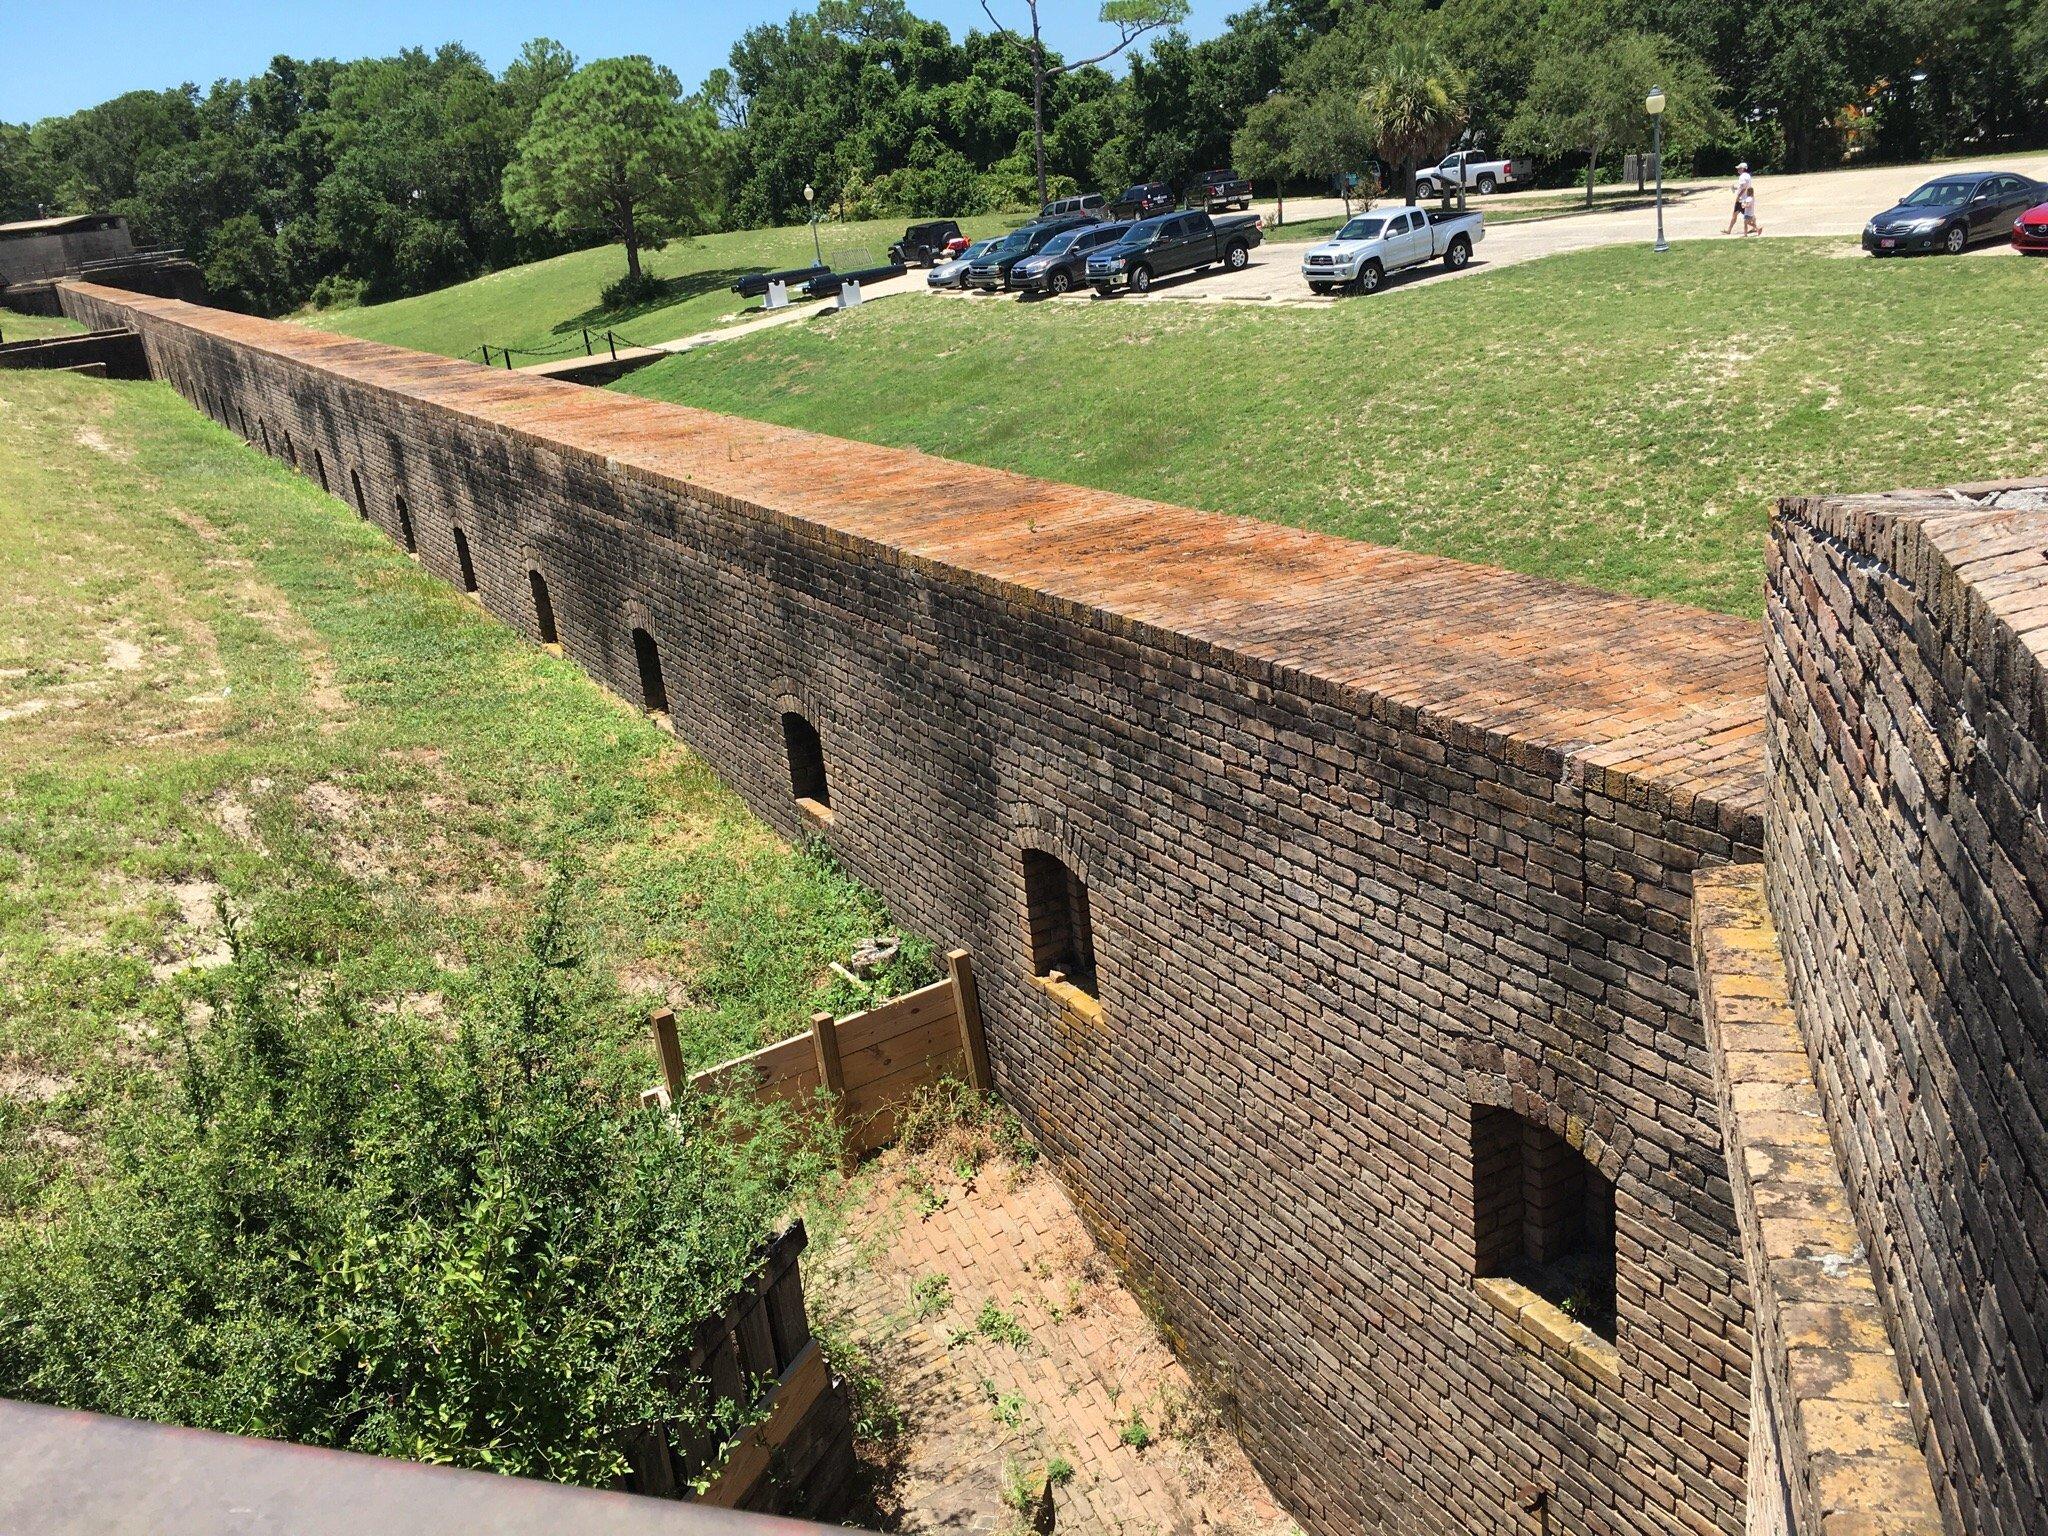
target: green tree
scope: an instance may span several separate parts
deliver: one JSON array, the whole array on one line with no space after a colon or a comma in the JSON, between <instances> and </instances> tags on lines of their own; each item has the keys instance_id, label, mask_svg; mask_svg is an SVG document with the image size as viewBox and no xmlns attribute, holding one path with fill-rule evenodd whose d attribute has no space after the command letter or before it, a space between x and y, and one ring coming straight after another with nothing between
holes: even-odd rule
<instances>
[{"instance_id":1,"label":"green tree","mask_svg":"<svg viewBox=\"0 0 2048 1536\"><path fill-rule=\"evenodd\" d=\"M1508 143L1531 153L1557 155L1576 153L1586 156L1586 200L1590 206L1599 159L1609 149L1647 149L1653 128L1643 103L1652 87L1662 87L1666 97L1663 129L1667 153L1680 158L1729 127L1728 119L1715 102L1717 83L1701 61L1669 38L1654 33L1628 32L1614 35L1588 49L1559 50L1545 55L1533 70L1529 92L1508 130Z\"/></svg>"},{"instance_id":2,"label":"green tree","mask_svg":"<svg viewBox=\"0 0 2048 1536\"><path fill-rule=\"evenodd\" d=\"M1440 155L1455 141L1466 120L1466 81L1428 33L1420 32L1393 41L1368 69L1360 105L1378 154L1399 179L1402 201L1415 202L1417 166Z\"/></svg>"},{"instance_id":3,"label":"green tree","mask_svg":"<svg viewBox=\"0 0 2048 1536\"><path fill-rule=\"evenodd\" d=\"M1046 200L1045 127L1046 92L1050 83L1063 75L1090 66L1099 65L1121 54L1146 33L1179 25L1188 15L1188 0L1102 0L1098 20L1116 29L1117 39L1111 46L1091 57L1068 62L1048 53L1042 40L1039 0L1022 0L1029 20L1029 39L999 20L987 0L981 0L982 9L996 29L1026 43L1032 70L1032 122L1038 198Z\"/></svg>"},{"instance_id":4,"label":"green tree","mask_svg":"<svg viewBox=\"0 0 2048 1536\"><path fill-rule=\"evenodd\" d=\"M1250 109L1231 142L1231 159L1247 177L1274 181L1277 201L1276 223L1284 224L1285 178L1295 171L1295 140L1300 112L1299 101L1288 93L1276 92Z\"/></svg>"},{"instance_id":5,"label":"green tree","mask_svg":"<svg viewBox=\"0 0 2048 1536\"><path fill-rule=\"evenodd\" d=\"M709 113L680 101L680 86L672 72L639 55L592 62L559 86L543 101L504 176L504 205L519 226L565 235L600 230L625 245L628 279L642 281L640 252L692 227L706 201L704 175L713 147Z\"/></svg>"}]
</instances>

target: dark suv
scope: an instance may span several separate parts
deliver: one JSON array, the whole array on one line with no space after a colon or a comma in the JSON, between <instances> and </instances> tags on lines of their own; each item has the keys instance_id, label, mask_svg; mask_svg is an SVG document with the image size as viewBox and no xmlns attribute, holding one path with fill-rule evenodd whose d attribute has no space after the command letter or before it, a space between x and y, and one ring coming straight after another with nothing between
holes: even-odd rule
<instances>
[{"instance_id":1,"label":"dark suv","mask_svg":"<svg viewBox=\"0 0 2048 1536\"><path fill-rule=\"evenodd\" d=\"M908 227L902 239L889 249L890 260L906 265L933 266L944 257L951 243L961 238L961 230L953 219L926 221Z\"/></svg>"},{"instance_id":2,"label":"dark suv","mask_svg":"<svg viewBox=\"0 0 2048 1536\"><path fill-rule=\"evenodd\" d=\"M1128 227L1120 223L1103 223L1066 230L1057 234L1037 252L1015 263L1010 272L1010 287L1026 291L1065 294L1085 282L1087 257L1091 252L1120 240Z\"/></svg>"},{"instance_id":3,"label":"dark suv","mask_svg":"<svg viewBox=\"0 0 2048 1536\"><path fill-rule=\"evenodd\" d=\"M1111 218L1127 221L1131 221L1174 210L1179 203L1170 185L1162 182L1132 185L1108 206Z\"/></svg>"},{"instance_id":4,"label":"dark suv","mask_svg":"<svg viewBox=\"0 0 2048 1536\"><path fill-rule=\"evenodd\" d=\"M1094 221L1068 218L1037 222L1020 227L997 241L969 267L965 286L987 292L1009 288L1012 269L1022 260L1039 252L1057 235Z\"/></svg>"}]
</instances>

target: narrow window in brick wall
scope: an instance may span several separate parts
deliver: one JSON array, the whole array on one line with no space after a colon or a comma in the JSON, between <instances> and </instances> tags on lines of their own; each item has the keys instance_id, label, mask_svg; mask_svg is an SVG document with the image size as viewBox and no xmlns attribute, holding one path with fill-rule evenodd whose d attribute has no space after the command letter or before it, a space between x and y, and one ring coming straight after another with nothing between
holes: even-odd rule
<instances>
[{"instance_id":1,"label":"narrow window in brick wall","mask_svg":"<svg viewBox=\"0 0 2048 1536\"><path fill-rule=\"evenodd\" d=\"M1611 1341L1615 1332L1615 1208L1613 1184L1557 1134L1507 1109L1477 1106L1471 1118L1476 1273L1513 1279Z\"/></svg>"},{"instance_id":2,"label":"narrow window in brick wall","mask_svg":"<svg viewBox=\"0 0 2048 1536\"><path fill-rule=\"evenodd\" d=\"M830 803L825 762L820 735L814 725L800 713L787 712L780 716L789 764L792 792L800 804L815 812L829 812Z\"/></svg>"},{"instance_id":3,"label":"narrow window in brick wall","mask_svg":"<svg viewBox=\"0 0 2048 1536\"><path fill-rule=\"evenodd\" d=\"M323 492L327 492L330 488L324 464L324 454L316 448L315 453L315 469L318 483Z\"/></svg>"},{"instance_id":4,"label":"narrow window in brick wall","mask_svg":"<svg viewBox=\"0 0 2048 1536\"><path fill-rule=\"evenodd\" d=\"M266 455L273 455L273 450L267 427L267 420L260 417L258 422L262 448Z\"/></svg>"},{"instance_id":5,"label":"narrow window in brick wall","mask_svg":"<svg viewBox=\"0 0 2048 1536\"><path fill-rule=\"evenodd\" d=\"M477 591L477 583L468 541L462 529L458 527L451 531L458 563L459 575L462 588L465 592L473 593Z\"/></svg>"},{"instance_id":6,"label":"narrow window in brick wall","mask_svg":"<svg viewBox=\"0 0 2048 1536\"><path fill-rule=\"evenodd\" d=\"M407 501L404 495L400 494L394 497L402 542L405 549L409 554L416 553L416 540Z\"/></svg>"},{"instance_id":7,"label":"narrow window in brick wall","mask_svg":"<svg viewBox=\"0 0 2048 1536\"><path fill-rule=\"evenodd\" d=\"M351 467L350 472L351 489L359 518L367 519L368 514L367 504L358 469Z\"/></svg>"},{"instance_id":8,"label":"narrow window in brick wall","mask_svg":"<svg viewBox=\"0 0 2048 1536\"><path fill-rule=\"evenodd\" d=\"M559 643L556 621L547 584L539 570L529 570L529 576L537 630L542 643L550 645Z\"/></svg>"},{"instance_id":9,"label":"narrow window in brick wall","mask_svg":"<svg viewBox=\"0 0 2048 1536\"><path fill-rule=\"evenodd\" d=\"M669 707L658 647L654 639L646 630L637 627L631 632L644 706L650 713L667 714Z\"/></svg>"},{"instance_id":10,"label":"narrow window in brick wall","mask_svg":"<svg viewBox=\"0 0 2048 1536\"><path fill-rule=\"evenodd\" d=\"M295 469L298 465L294 441L290 433L286 431L283 435L283 447L284 455L289 465Z\"/></svg>"},{"instance_id":11,"label":"narrow window in brick wall","mask_svg":"<svg viewBox=\"0 0 2048 1536\"><path fill-rule=\"evenodd\" d=\"M1056 856L1036 850L1025 850L1023 860L1029 942L1034 974L1051 978L1056 972L1068 983L1092 997L1097 987L1088 894L1084 882Z\"/></svg>"}]
</instances>

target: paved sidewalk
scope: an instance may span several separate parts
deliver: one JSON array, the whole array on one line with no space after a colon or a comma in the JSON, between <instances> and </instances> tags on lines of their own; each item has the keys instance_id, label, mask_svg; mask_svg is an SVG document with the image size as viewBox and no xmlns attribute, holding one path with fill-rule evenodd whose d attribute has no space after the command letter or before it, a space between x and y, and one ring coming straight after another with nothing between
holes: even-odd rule
<instances>
[{"instance_id":1,"label":"paved sidewalk","mask_svg":"<svg viewBox=\"0 0 2048 1536\"><path fill-rule=\"evenodd\" d=\"M874 1186L812 1285L815 1308L843 1317L873 1353L909 1419L893 1488L884 1497L904 1532L999 1533L1022 1529L1022 1516L1005 1502L1005 1489L1036 1478L1058 1457L1073 1474L1055 1493L1057 1530L1087 1536L1141 1536L1145 1533L1284 1533L1294 1529L1230 1436L1198 1410L1189 1379L1094 1244L1057 1182L1045 1173L992 1162L965 1183L937 1155L913 1160L893 1151L873 1170Z\"/></svg>"}]
</instances>

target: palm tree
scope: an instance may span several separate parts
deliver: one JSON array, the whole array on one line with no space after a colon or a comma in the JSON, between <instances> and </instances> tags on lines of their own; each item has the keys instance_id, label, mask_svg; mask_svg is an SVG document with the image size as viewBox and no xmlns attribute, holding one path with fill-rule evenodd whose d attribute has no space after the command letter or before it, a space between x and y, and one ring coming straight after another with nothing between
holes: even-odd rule
<instances>
[{"instance_id":1,"label":"palm tree","mask_svg":"<svg viewBox=\"0 0 2048 1536\"><path fill-rule=\"evenodd\" d=\"M1393 41L1368 72L1360 106L1371 128L1379 157L1399 174L1403 202L1415 202L1417 167L1427 160L1432 161L1450 147L1467 120L1467 84L1460 73L1430 39L1410 38Z\"/></svg>"}]
</instances>

